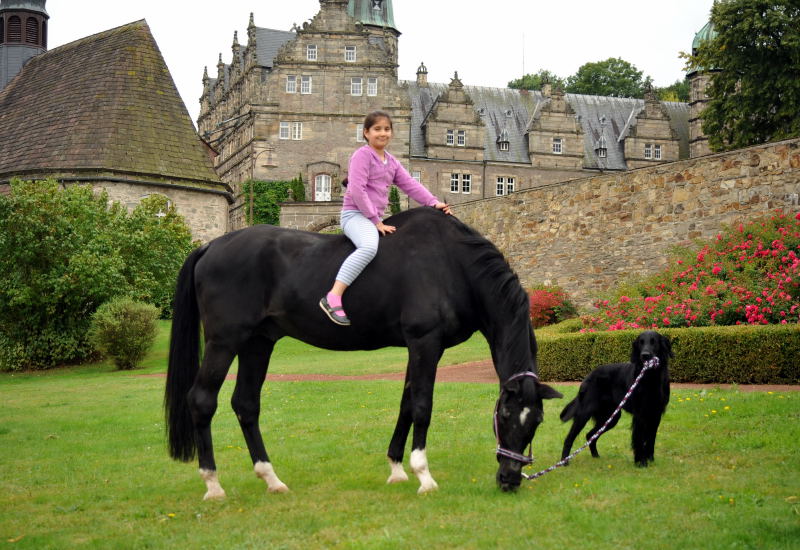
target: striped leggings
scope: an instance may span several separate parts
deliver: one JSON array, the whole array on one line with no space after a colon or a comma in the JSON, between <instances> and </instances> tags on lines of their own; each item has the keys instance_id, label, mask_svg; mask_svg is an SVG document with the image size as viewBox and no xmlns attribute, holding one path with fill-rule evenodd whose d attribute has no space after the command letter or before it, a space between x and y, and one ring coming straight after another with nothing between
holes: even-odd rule
<instances>
[{"instance_id":1,"label":"striped leggings","mask_svg":"<svg viewBox=\"0 0 800 550\"><path fill-rule=\"evenodd\" d=\"M356 250L347 257L341 266L335 279L349 286L358 276L374 257L378 251L379 232L376 226L359 211L346 210L341 213L341 226L344 233L356 246Z\"/></svg>"}]
</instances>

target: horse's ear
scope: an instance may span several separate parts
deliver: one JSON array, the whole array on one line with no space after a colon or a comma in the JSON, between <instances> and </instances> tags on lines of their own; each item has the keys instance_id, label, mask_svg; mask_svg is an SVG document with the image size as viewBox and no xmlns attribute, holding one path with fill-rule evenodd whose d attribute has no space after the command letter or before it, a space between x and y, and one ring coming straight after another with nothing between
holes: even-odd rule
<instances>
[{"instance_id":1,"label":"horse's ear","mask_svg":"<svg viewBox=\"0 0 800 550\"><path fill-rule=\"evenodd\" d=\"M541 383L537 381L537 391L539 396L543 399L563 398L563 394L546 384Z\"/></svg>"}]
</instances>

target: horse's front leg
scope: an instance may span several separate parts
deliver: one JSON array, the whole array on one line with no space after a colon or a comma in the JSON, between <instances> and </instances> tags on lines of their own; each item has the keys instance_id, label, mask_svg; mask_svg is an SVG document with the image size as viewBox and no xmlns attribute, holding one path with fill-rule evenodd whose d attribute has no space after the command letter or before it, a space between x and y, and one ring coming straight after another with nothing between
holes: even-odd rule
<instances>
[{"instance_id":1,"label":"horse's front leg","mask_svg":"<svg viewBox=\"0 0 800 550\"><path fill-rule=\"evenodd\" d=\"M194 426L200 475L206 485L207 491L204 496L204 500L225 498L225 493L218 480L212 442L211 427L211 421L216 410L218 394L234 355L228 348L208 342L202 364L194 383L188 394L188 402Z\"/></svg>"},{"instance_id":2,"label":"horse's front leg","mask_svg":"<svg viewBox=\"0 0 800 550\"><path fill-rule=\"evenodd\" d=\"M264 445L259 425L261 391L266 375L270 358L275 342L261 337L254 337L242 347L239 353L239 366L236 384L231 403L240 425L253 463L256 476L266 482L268 491L274 493L289 492L288 487L277 477Z\"/></svg>"},{"instance_id":3,"label":"horse's front leg","mask_svg":"<svg viewBox=\"0 0 800 550\"><path fill-rule=\"evenodd\" d=\"M443 351L440 340L433 335L429 335L409 342L409 359L407 375L407 384L410 388L411 414L413 426L412 449L410 460L410 466L412 471L417 477L420 483L418 493L422 494L436 490L438 487L429 470L426 447L427 433L430 424L433 402L433 392L437 365Z\"/></svg>"}]
</instances>

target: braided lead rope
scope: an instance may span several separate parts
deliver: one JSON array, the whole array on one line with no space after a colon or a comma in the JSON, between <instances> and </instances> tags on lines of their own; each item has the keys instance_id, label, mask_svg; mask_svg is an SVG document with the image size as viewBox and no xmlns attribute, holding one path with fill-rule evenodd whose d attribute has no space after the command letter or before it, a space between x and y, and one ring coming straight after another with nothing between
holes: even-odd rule
<instances>
[{"instance_id":1,"label":"braided lead rope","mask_svg":"<svg viewBox=\"0 0 800 550\"><path fill-rule=\"evenodd\" d=\"M655 368L659 365L659 361L658 357L654 357L644 363L642 369L615 410L608 419L596 433L583 445L571 454L549 467L534 474L530 475L523 472L521 475L528 480L532 480L542 476L566 464L602 435L607 428L611 421L621 410L624 405L630 397L647 370Z\"/></svg>"}]
</instances>

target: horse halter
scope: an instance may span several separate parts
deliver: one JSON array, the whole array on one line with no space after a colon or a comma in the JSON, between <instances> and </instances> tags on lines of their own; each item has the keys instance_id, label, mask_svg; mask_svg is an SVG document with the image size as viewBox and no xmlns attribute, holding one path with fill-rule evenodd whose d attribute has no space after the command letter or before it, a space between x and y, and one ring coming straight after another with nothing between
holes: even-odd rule
<instances>
[{"instance_id":1,"label":"horse halter","mask_svg":"<svg viewBox=\"0 0 800 550\"><path fill-rule=\"evenodd\" d=\"M494 412L494 430L497 442L496 455L511 459L520 462L524 465L532 464L534 461L532 454L532 440L529 446L527 456L503 447L500 441L498 429L498 413L500 402L500 398L498 398ZM531 377L538 381L538 375L530 371L525 371L514 375L507 379L506 383L516 379L527 377Z\"/></svg>"}]
</instances>

